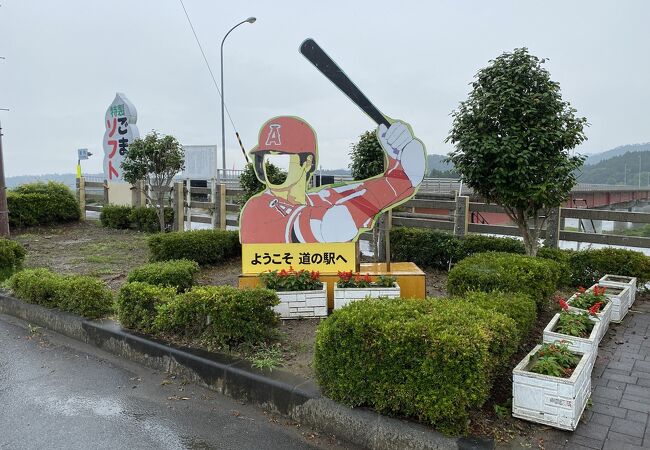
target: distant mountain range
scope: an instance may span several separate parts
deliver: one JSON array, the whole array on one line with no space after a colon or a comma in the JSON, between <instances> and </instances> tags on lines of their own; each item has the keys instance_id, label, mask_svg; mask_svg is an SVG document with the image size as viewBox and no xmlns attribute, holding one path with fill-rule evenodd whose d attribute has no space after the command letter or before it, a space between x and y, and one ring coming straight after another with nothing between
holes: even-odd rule
<instances>
[{"instance_id":1,"label":"distant mountain range","mask_svg":"<svg viewBox=\"0 0 650 450\"><path fill-rule=\"evenodd\" d=\"M66 185L72 189L76 189L76 174L72 173L63 173L65 174L53 173L55 174L31 175L26 175L6 177L6 185L9 189L23 184L37 182L43 182L54 181L62 183ZM103 174L99 173L95 174L85 174L85 176L92 177L103 178Z\"/></svg>"},{"instance_id":2,"label":"distant mountain range","mask_svg":"<svg viewBox=\"0 0 650 450\"><path fill-rule=\"evenodd\" d=\"M633 144L623 145L601 153L586 155L585 165L595 165L601 161L609 159L618 156L623 155L629 152L641 152L650 151L650 143L641 143L639 144Z\"/></svg>"},{"instance_id":3,"label":"distant mountain range","mask_svg":"<svg viewBox=\"0 0 650 450\"><path fill-rule=\"evenodd\" d=\"M622 148L632 148L639 149L639 151L628 151L606 159L602 159L594 164L585 164L582 168L578 177L578 181L582 183L609 184L617 185L646 186L650 186L650 144L640 144L636 145L624 146L611 150L610 153Z\"/></svg>"}]
</instances>

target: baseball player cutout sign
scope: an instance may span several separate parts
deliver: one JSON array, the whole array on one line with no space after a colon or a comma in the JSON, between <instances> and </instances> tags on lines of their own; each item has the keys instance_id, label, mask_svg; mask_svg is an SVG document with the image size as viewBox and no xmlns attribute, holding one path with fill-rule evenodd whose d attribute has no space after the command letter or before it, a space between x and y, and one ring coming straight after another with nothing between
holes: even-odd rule
<instances>
[{"instance_id":1,"label":"baseball player cutout sign","mask_svg":"<svg viewBox=\"0 0 650 450\"><path fill-rule=\"evenodd\" d=\"M257 144L249 153L257 178L266 186L266 190L250 198L242 209L240 219L240 239L242 244L244 273L257 273L271 269L294 267L333 273L354 268L355 258L355 242L362 233L372 229L377 215L407 201L415 195L426 171L426 151L423 143L415 137L408 123L387 118L373 105L313 40L309 39L301 45L301 52L325 75L378 124L376 134L385 156L385 171L380 175L364 180L328 185L309 190L309 181L318 164L318 150L316 133L305 120L292 116L281 116L270 119L260 129ZM268 155L289 155L289 164L286 180L277 186L267 178L265 161Z\"/></svg>"}]
</instances>

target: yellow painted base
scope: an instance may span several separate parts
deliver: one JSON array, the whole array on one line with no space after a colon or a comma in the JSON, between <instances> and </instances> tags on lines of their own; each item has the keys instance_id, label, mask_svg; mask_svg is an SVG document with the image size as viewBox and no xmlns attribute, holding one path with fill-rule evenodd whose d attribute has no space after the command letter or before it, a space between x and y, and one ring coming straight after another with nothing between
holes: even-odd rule
<instances>
[{"instance_id":1,"label":"yellow painted base","mask_svg":"<svg viewBox=\"0 0 650 450\"><path fill-rule=\"evenodd\" d=\"M425 274L418 266L411 262L392 262L390 272L386 271L386 263L362 263L360 269L360 273L365 275L367 272L374 279L380 275L390 275L396 277L397 282L400 286L400 293L403 298L415 298L424 299L426 296L426 285ZM334 304L333 296L334 283L339 280L337 275L331 275L321 274L321 281L327 282L328 298L328 307L333 310ZM239 275L239 288L252 287L257 287L260 282L258 275Z\"/></svg>"}]
</instances>

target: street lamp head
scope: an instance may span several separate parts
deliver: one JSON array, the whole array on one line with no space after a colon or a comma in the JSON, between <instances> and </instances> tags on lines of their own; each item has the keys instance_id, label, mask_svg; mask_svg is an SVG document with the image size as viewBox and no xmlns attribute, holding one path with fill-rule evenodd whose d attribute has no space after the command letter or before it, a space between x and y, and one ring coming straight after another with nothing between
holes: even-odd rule
<instances>
[{"instance_id":1,"label":"street lamp head","mask_svg":"<svg viewBox=\"0 0 650 450\"><path fill-rule=\"evenodd\" d=\"M255 22L257 20L256 17L250 17L244 21L250 23L251 23L251 24Z\"/></svg>"}]
</instances>

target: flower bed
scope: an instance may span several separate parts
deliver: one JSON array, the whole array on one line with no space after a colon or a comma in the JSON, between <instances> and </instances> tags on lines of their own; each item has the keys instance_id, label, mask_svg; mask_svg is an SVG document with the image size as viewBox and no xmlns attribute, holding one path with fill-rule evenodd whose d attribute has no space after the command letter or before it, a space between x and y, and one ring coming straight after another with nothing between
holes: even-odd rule
<instances>
[{"instance_id":1,"label":"flower bed","mask_svg":"<svg viewBox=\"0 0 650 450\"><path fill-rule=\"evenodd\" d=\"M596 291L592 290L588 292L581 288L580 292L575 294L566 302L569 311L576 312L588 312L595 315L599 320L601 324L599 331L598 342L600 342L607 331L612 317L612 309L613 305L609 298L605 295L605 291L598 288Z\"/></svg>"},{"instance_id":2,"label":"flower bed","mask_svg":"<svg viewBox=\"0 0 650 450\"><path fill-rule=\"evenodd\" d=\"M400 288L394 277L380 275L376 281L373 282L369 274L363 276L358 273L354 274L351 272L338 272L339 279L334 288L334 309L339 309L347 305L352 302L368 298L378 298L382 297L391 298L396 298L400 296Z\"/></svg>"},{"instance_id":3,"label":"flower bed","mask_svg":"<svg viewBox=\"0 0 650 450\"><path fill-rule=\"evenodd\" d=\"M327 317L327 290L326 283L320 281L320 272L302 270L297 272L290 268L290 270L271 271L260 274L261 279L266 288L275 290L280 300L279 304L273 308L284 319L311 318Z\"/></svg>"},{"instance_id":4,"label":"flower bed","mask_svg":"<svg viewBox=\"0 0 650 450\"><path fill-rule=\"evenodd\" d=\"M589 315L583 312L570 312L565 310L555 315L551 320L543 332L543 343L549 343L562 342L566 344L571 351L578 352L589 355L590 359L595 360L597 354L601 333L601 322L596 318L592 319Z\"/></svg>"},{"instance_id":5,"label":"flower bed","mask_svg":"<svg viewBox=\"0 0 650 450\"><path fill-rule=\"evenodd\" d=\"M628 305L631 306L634 302L636 297L637 287L637 278L635 277L623 276L607 274L600 279L598 285L613 288L618 288L629 287L628 298Z\"/></svg>"},{"instance_id":6,"label":"flower bed","mask_svg":"<svg viewBox=\"0 0 650 450\"><path fill-rule=\"evenodd\" d=\"M576 428L591 392L591 372L593 368L594 360L578 352L571 352L567 345L543 344L535 347L513 370L513 416L519 418L571 431Z\"/></svg>"}]
</instances>

